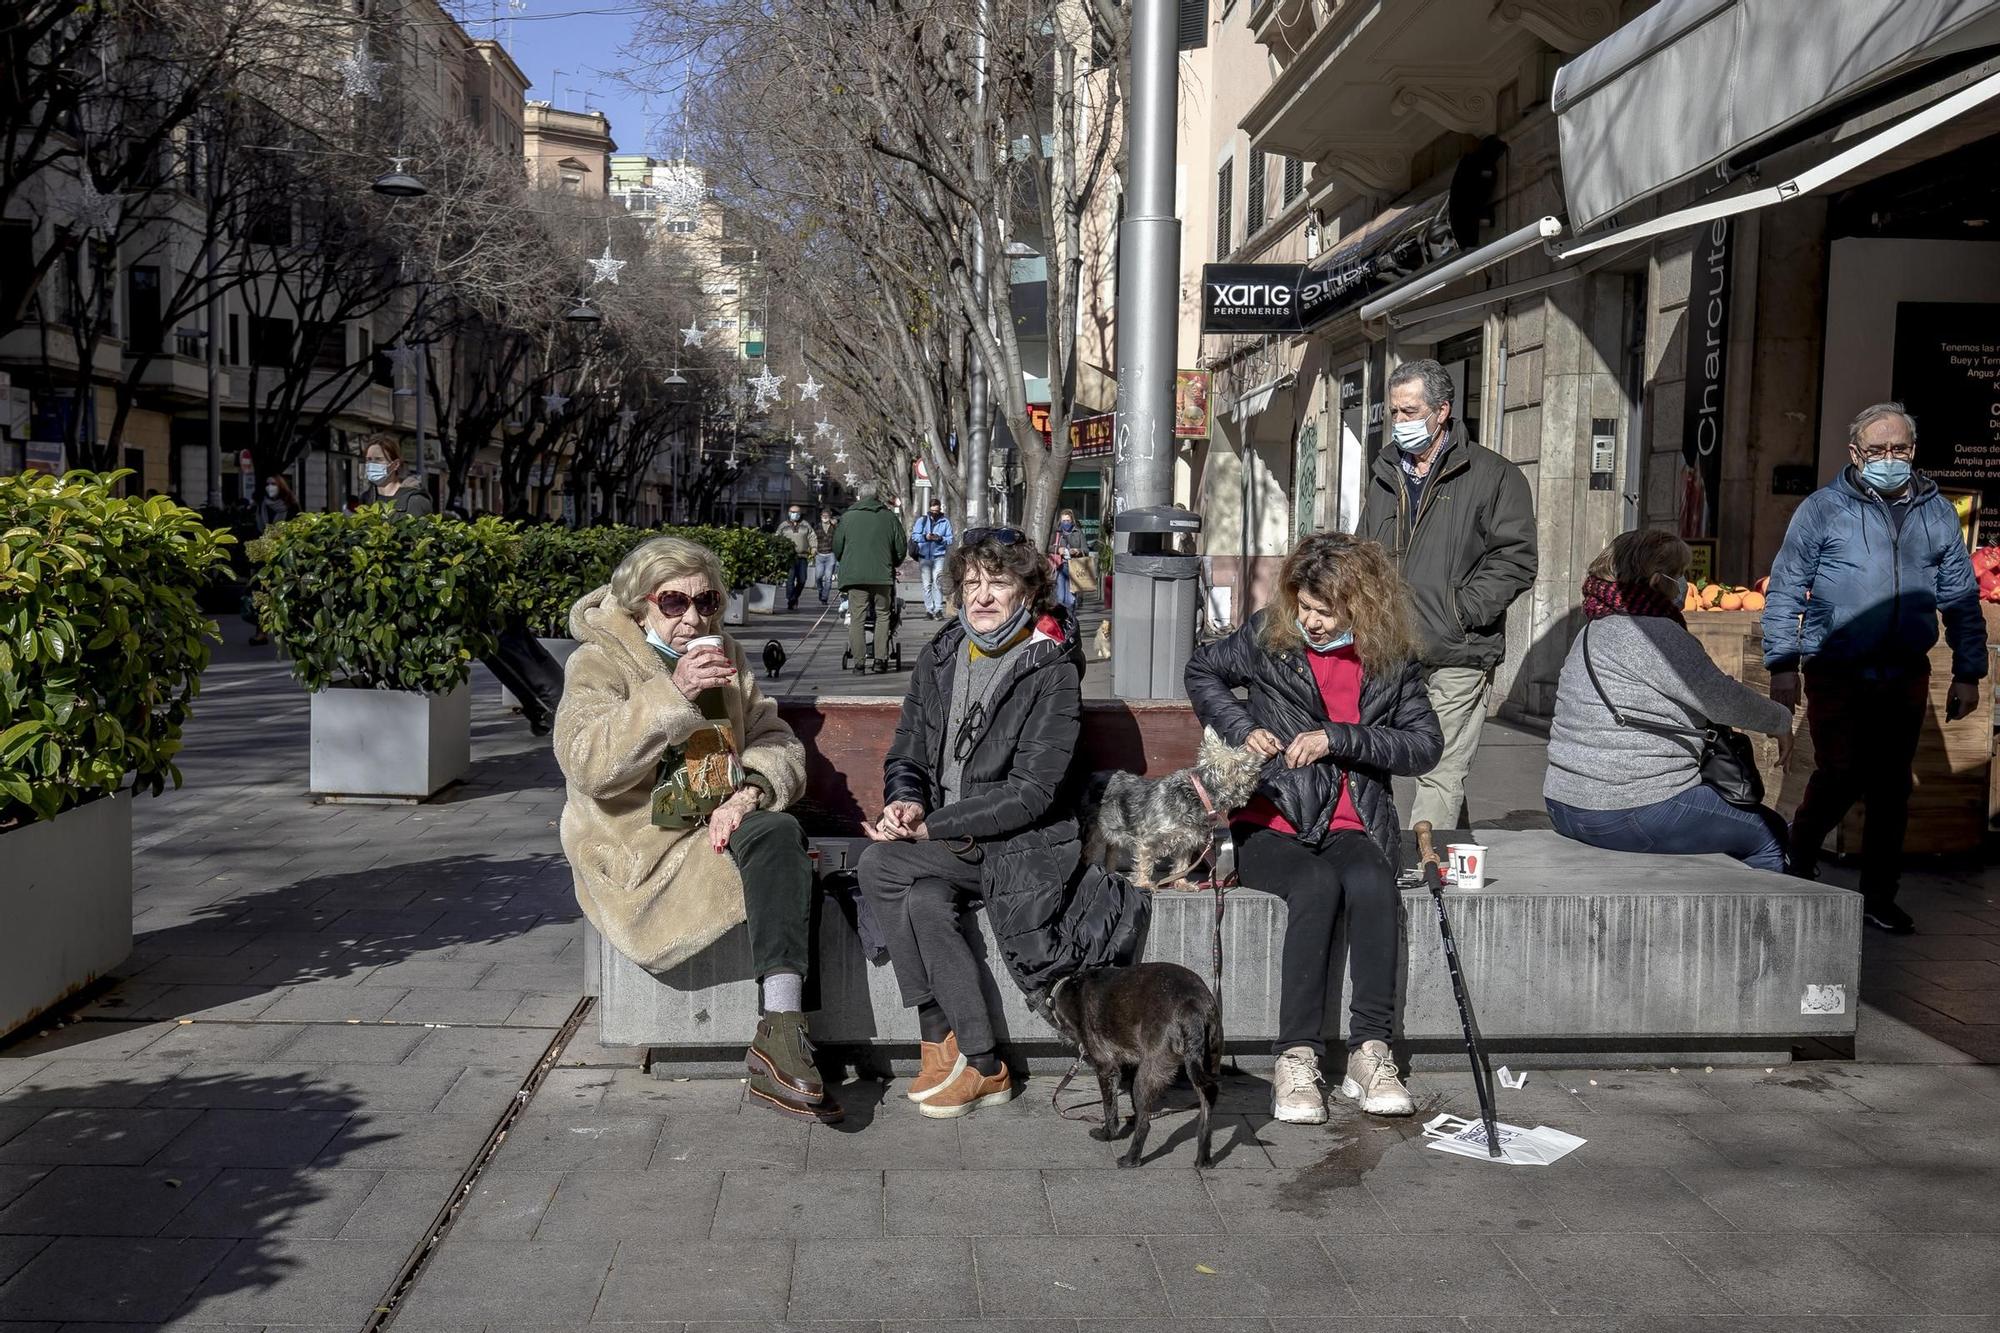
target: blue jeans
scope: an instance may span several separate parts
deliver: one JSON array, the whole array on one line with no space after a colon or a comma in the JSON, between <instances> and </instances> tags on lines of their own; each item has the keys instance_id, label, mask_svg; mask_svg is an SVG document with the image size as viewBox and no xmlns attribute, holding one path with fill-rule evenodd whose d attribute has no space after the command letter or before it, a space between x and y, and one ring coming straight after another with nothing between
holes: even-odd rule
<instances>
[{"instance_id":1,"label":"blue jeans","mask_svg":"<svg viewBox=\"0 0 2000 1333\"><path fill-rule=\"evenodd\" d=\"M945 603L944 572L948 557L943 554L923 557L918 563L924 592L926 612L934 616L941 614Z\"/></svg>"},{"instance_id":2,"label":"blue jeans","mask_svg":"<svg viewBox=\"0 0 2000 1333\"><path fill-rule=\"evenodd\" d=\"M1075 606L1075 596L1071 582L1067 559L1056 565L1055 596L1057 604L1067 609L1073 610Z\"/></svg>"},{"instance_id":3,"label":"blue jeans","mask_svg":"<svg viewBox=\"0 0 2000 1333\"><path fill-rule=\"evenodd\" d=\"M815 575L819 600L823 606L831 600L836 569L836 557L829 552L823 552L815 557Z\"/></svg>"},{"instance_id":4,"label":"blue jeans","mask_svg":"<svg viewBox=\"0 0 2000 1333\"><path fill-rule=\"evenodd\" d=\"M1545 801L1555 831L1566 837L1606 850L1674 854L1724 853L1755 868L1781 873L1786 870L1784 825L1775 813L1762 807L1751 809L1731 805L1709 786L1702 783L1664 801L1622 810L1598 811L1569 806L1551 799Z\"/></svg>"}]
</instances>

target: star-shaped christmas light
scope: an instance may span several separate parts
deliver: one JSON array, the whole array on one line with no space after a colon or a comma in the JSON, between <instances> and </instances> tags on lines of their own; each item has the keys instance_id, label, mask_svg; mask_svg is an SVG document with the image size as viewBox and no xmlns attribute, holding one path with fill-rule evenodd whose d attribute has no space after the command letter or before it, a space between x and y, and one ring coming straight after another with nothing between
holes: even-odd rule
<instances>
[{"instance_id":1,"label":"star-shaped christmas light","mask_svg":"<svg viewBox=\"0 0 2000 1333\"><path fill-rule=\"evenodd\" d=\"M798 385L800 402L811 401L817 401L821 390L823 386L814 380L809 372L808 377Z\"/></svg>"},{"instance_id":2,"label":"star-shaped christmas light","mask_svg":"<svg viewBox=\"0 0 2000 1333\"><path fill-rule=\"evenodd\" d=\"M844 474L844 482L850 489L858 483L859 477L851 470Z\"/></svg>"},{"instance_id":3,"label":"star-shaped christmas light","mask_svg":"<svg viewBox=\"0 0 2000 1333\"><path fill-rule=\"evenodd\" d=\"M75 220L85 231L95 233L108 239L116 233L122 213L122 196L100 193L87 166L80 170L75 208Z\"/></svg>"},{"instance_id":4,"label":"star-shaped christmas light","mask_svg":"<svg viewBox=\"0 0 2000 1333\"><path fill-rule=\"evenodd\" d=\"M785 377L776 375L766 366L760 375L750 380L749 384L755 395L755 405L757 410L764 411L779 397L779 391Z\"/></svg>"},{"instance_id":5,"label":"star-shaped christmas light","mask_svg":"<svg viewBox=\"0 0 2000 1333\"><path fill-rule=\"evenodd\" d=\"M387 354L394 370L400 373L412 370L416 364L420 353L416 347L405 345L399 345L388 349Z\"/></svg>"},{"instance_id":6,"label":"star-shaped christmas light","mask_svg":"<svg viewBox=\"0 0 2000 1333\"><path fill-rule=\"evenodd\" d=\"M701 346L704 340L704 332L699 325L698 320L691 320L690 325L680 331L683 338L683 346Z\"/></svg>"},{"instance_id":7,"label":"star-shaped christmas light","mask_svg":"<svg viewBox=\"0 0 2000 1333\"><path fill-rule=\"evenodd\" d=\"M823 418L815 423L815 439L825 439L833 433L833 427L830 422Z\"/></svg>"},{"instance_id":8,"label":"star-shaped christmas light","mask_svg":"<svg viewBox=\"0 0 2000 1333\"><path fill-rule=\"evenodd\" d=\"M559 391L551 391L543 396L543 402L550 416L561 415L571 400Z\"/></svg>"},{"instance_id":9,"label":"star-shaped christmas light","mask_svg":"<svg viewBox=\"0 0 2000 1333\"><path fill-rule=\"evenodd\" d=\"M700 168L684 162L671 164L667 171L664 182L657 187L657 195L662 209L670 220L681 220L693 216L705 200L707 192Z\"/></svg>"},{"instance_id":10,"label":"star-shaped christmas light","mask_svg":"<svg viewBox=\"0 0 2000 1333\"><path fill-rule=\"evenodd\" d=\"M792 435L792 442L795 447L803 447L805 444L805 438L802 432L795 430Z\"/></svg>"},{"instance_id":11,"label":"star-shaped christmas light","mask_svg":"<svg viewBox=\"0 0 2000 1333\"><path fill-rule=\"evenodd\" d=\"M363 96L378 100L381 96L381 74L385 64L372 56L366 38L357 39L352 55L336 64L342 78L345 95L351 98Z\"/></svg>"},{"instance_id":12,"label":"star-shaped christmas light","mask_svg":"<svg viewBox=\"0 0 2000 1333\"><path fill-rule=\"evenodd\" d=\"M620 410L617 416L620 426L628 434L639 414L628 406Z\"/></svg>"},{"instance_id":13,"label":"star-shaped christmas light","mask_svg":"<svg viewBox=\"0 0 2000 1333\"><path fill-rule=\"evenodd\" d=\"M616 286L619 282L619 273L628 262L613 258L610 244L607 240L602 256L587 261L593 271L592 284L608 281Z\"/></svg>"},{"instance_id":14,"label":"star-shaped christmas light","mask_svg":"<svg viewBox=\"0 0 2000 1333\"><path fill-rule=\"evenodd\" d=\"M834 460L836 464L843 464L847 462L848 456L844 450L837 450L834 454Z\"/></svg>"}]
</instances>

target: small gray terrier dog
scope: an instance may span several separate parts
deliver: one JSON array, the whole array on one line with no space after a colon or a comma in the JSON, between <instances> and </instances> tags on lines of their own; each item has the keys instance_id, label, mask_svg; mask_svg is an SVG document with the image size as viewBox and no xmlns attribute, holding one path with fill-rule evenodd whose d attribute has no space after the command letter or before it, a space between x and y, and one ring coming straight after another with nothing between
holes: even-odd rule
<instances>
[{"instance_id":1,"label":"small gray terrier dog","mask_svg":"<svg viewBox=\"0 0 2000 1333\"><path fill-rule=\"evenodd\" d=\"M1249 803L1267 760L1247 748L1228 746L1213 729L1205 729L1194 766L1151 779L1120 770L1094 773L1084 798L1085 859L1111 870L1126 870L1139 886L1151 888L1185 879L1210 846L1213 824L1210 808L1224 817Z\"/></svg>"}]
</instances>

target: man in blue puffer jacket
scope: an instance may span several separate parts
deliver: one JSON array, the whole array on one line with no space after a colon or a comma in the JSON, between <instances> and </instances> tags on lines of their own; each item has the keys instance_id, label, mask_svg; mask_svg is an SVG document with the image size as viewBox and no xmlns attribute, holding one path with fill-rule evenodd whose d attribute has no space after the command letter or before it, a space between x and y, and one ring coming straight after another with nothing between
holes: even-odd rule
<instances>
[{"instance_id":1,"label":"man in blue puffer jacket","mask_svg":"<svg viewBox=\"0 0 2000 1333\"><path fill-rule=\"evenodd\" d=\"M1954 663L1946 717L1954 721L1973 710L1987 666L1987 641L1975 578L1954 507L1931 479L1913 470L1916 424L1900 403L1882 403L1865 408L1848 427L1851 465L1799 506L1772 568L1762 626L1772 699L1790 708L1799 702L1801 672L1816 765L1792 824L1790 853L1795 872L1811 876L1823 842L1858 798L1866 804L1861 880L1866 922L1893 934L1912 934L1913 921L1896 903L1917 744L1929 701L1929 655L1943 623Z\"/></svg>"}]
</instances>

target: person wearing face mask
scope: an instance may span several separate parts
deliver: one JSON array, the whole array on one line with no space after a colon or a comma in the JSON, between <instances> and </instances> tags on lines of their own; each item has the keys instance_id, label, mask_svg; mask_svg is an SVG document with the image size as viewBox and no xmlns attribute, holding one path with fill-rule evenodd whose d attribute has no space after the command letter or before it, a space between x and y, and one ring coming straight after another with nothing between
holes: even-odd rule
<instances>
[{"instance_id":1,"label":"person wearing face mask","mask_svg":"<svg viewBox=\"0 0 2000 1333\"><path fill-rule=\"evenodd\" d=\"M794 557L786 591L787 611L795 611L801 591L805 585L809 565L818 553L818 538L814 526L804 520L801 506L791 505L786 520L778 525L777 534L790 542L794 550Z\"/></svg>"},{"instance_id":2,"label":"person wearing face mask","mask_svg":"<svg viewBox=\"0 0 2000 1333\"><path fill-rule=\"evenodd\" d=\"M1789 710L1722 672L1686 627L1682 613L1692 555L1686 543L1670 532L1651 529L1621 534L1592 562L1582 589L1586 626L1572 644L1560 674L1548 749L1544 799L1556 833L1593 846L1617 851L1727 855L1759 869L1781 872L1787 868L1783 823L1774 810L1734 806L1701 779L1700 758L1705 730L1715 723L1779 736L1781 753L1789 753L1791 731Z\"/></svg>"},{"instance_id":3,"label":"person wearing face mask","mask_svg":"<svg viewBox=\"0 0 2000 1333\"><path fill-rule=\"evenodd\" d=\"M947 574L960 610L917 658L894 741L884 764L884 807L866 831L873 842L859 862L859 880L886 938L903 1003L917 1012L923 1062L905 1094L927 1118L952 1118L1011 1099L1017 1089L996 1051L997 1033L975 951L960 926L959 915L983 901L1007 969L1030 997L1045 994L1061 968L1129 963L1139 947L1145 894L1083 862L1070 770L1080 727L1080 656L1075 619L1051 601L1051 571L1045 556L1020 529L984 527L968 530L949 556Z\"/></svg>"},{"instance_id":4,"label":"person wearing face mask","mask_svg":"<svg viewBox=\"0 0 2000 1333\"><path fill-rule=\"evenodd\" d=\"M387 503L395 512L414 515L427 515L434 512L434 504L422 488L404 477L400 447L392 435L378 434L369 437L364 445L363 470L368 487L361 498L364 504Z\"/></svg>"},{"instance_id":5,"label":"person wearing face mask","mask_svg":"<svg viewBox=\"0 0 2000 1333\"><path fill-rule=\"evenodd\" d=\"M944 513L941 501L933 496L928 505L926 514L913 525L910 532L911 553L918 563L924 591L926 612L935 620L942 619L946 603L945 567L954 537L951 521Z\"/></svg>"},{"instance_id":6,"label":"person wearing face mask","mask_svg":"<svg viewBox=\"0 0 2000 1333\"><path fill-rule=\"evenodd\" d=\"M1816 765L1790 829L1790 852L1795 873L1814 877L1822 844L1857 799L1866 807L1860 880L1865 922L1892 934L1912 934L1915 922L1897 902L1916 747L1930 701L1930 651L1938 641L1940 618L1952 655L1952 680L1945 707L1948 720L1964 717L1978 704L1978 682L1987 672L1987 637L1974 574L1955 509L1931 478L1915 470L1916 424L1902 404L1889 402L1864 408L1848 425L1849 466L1799 505L1772 566L1762 621L1765 662L1771 674L1771 698L1789 710L1803 697Z\"/></svg>"},{"instance_id":7,"label":"person wearing face mask","mask_svg":"<svg viewBox=\"0 0 2000 1333\"><path fill-rule=\"evenodd\" d=\"M1406 362L1390 375L1385 396L1391 443L1374 460L1357 531L1386 547L1408 587L1416 619L1426 687L1443 732L1444 750L1434 770L1420 776L1410 822L1428 821L1440 830L1464 827L1464 783L1482 733L1491 674L1505 654L1505 612L1534 582L1537 564L1536 523L1531 490L1519 467L1470 439L1454 408L1455 387L1449 371L1434 359Z\"/></svg>"},{"instance_id":8,"label":"person wearing face mask","mask_svg":"<svg viewBox=\"0 0 2000 1333\"><path fill-rule=\"evenodd\" d=\"M1339 1091L1370 1115L1407 1116L1415 1109L1388 1045L1394 1026L1400 945L1398 874L1402 839L1389 777L1424 772L1436 763L1443 741L1416 662L1408 595L1381 545L1346 534L1318 532L1302 540L1281 567L1272 604L1224 639L1197 648L1185 669L1185 687L1197 718L1232 745L1246 746L1270 760L1255 799L1231 818L1242 884L1285 898L1287 911L1273 1080L1273 1117L1290 1123L1323 1124L1329 1116L1321 1086L1327 994L1339 994L1335 933L1344 918L1353 969L1347 1056Z\"/></svg>"},{"instance_id":9,"label":"person wearing face mask","mask_svg":"<svg viewBox=\"0 0 2000 1333\"><path fill-rule=\"evenodd\" d=\"M280 475L273 474L264 479L261 494L254 507L253 514L257 532L261 536L272 526L297 514L300 507L286 479Z\"/></svg>"},{"instance_id":10,"label":"person wearing face mask","mask_svg":"<svg viewBox=\"0 0 2000 1333\"><path fill-rule=\"evenodd\" d=\"M804 792L804 747L757 684L739 644L718 631L726 597L721 561L712 550L681 538L644 541L620 562L607 585L585 595L571 608L570 629L580 645L570 660L555 727L555 753L567 785L560 834L584 914L610 944L651 972L672 970L744 921L764 1014L746 1058L750 1102L808 1121L841 1118L814 1065L803 1008L813 887L809 853L799 823L783 810Z\"/></svg>"},{"instance_id":11,"label":"person wearing face mask","mask_svg":"<svg viewBox=\"0 0 2000 1333\"><path fill-rule=\"evenodd\" d=\"M831 508L822 507L819 511L819 518L814 530L815 541L814 576L820 603L823 607L833 600L837 568L837 558L834 552L834 540L837 527L836 515Z\"/></svg>"},{"instance_id":12,"label":"person wearing face mask","mask_svg":"<svg viewBox=\"0 0 2000 1333\"><path fill-rule=\"evenodd\" d=\"M1073 510L1062 509L1057 523L1052 548L1056 580L1055 601L1066 609L1074 610L1076 600L1070 562L1086 553L1085 535L1079 525Z\"/></svg>"}]
</instances>

